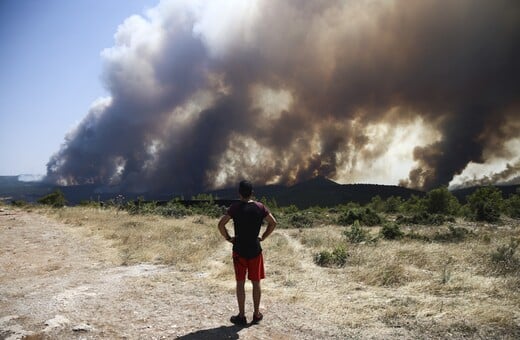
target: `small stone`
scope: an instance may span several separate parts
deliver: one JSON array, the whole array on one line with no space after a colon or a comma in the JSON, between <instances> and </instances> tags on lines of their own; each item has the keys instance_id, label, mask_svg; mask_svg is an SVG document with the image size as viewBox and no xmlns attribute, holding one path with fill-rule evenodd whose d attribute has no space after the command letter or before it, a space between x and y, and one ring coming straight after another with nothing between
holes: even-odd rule
<instances>
[{"instance_id":1,"label":"small stone","mask_svg":"<svg viewBox=\"0 0 520 340\"><path fill-rule=\"evenodd\" d=\"M71 329L75 332L89 332L93 330L93 327L87 324L79 324L75 326Z\"/></svg>"}]
</instances>

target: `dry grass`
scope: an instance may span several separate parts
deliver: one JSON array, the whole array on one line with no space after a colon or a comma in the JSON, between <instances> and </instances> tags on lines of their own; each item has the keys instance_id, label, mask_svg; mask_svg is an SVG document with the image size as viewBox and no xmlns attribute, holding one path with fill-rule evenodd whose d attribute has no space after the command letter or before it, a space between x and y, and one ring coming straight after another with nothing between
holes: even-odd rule
<instances>
[{"instance_id":1,"label":"dry grass","mask_svg":"<svg viewBox=\"0 0 520 340\"><path fill-rule=\"evenodd\" d=\"M171 219L148 215L143 216L137 215L130 215L126 212L93 208L67 208L48 211L63 222L73 225L85 227L88 233L98 233L107 239L111 240L114 247L118 249L121 255L121 264L126 265L144 262L158 263L177 266L181 268L193 268L202 269L209 254L216 251L222 239L216 231L215 221L199 216L191 217L184 219Z\"/></svg>"},{"instance_id":2,"label":"dry grass","mask_svg":"<svg viewBox=\"0 0 520 340\"><path fill-rule=\"evenodd\" d=\"M514 338L520 336L520 271L498 275L490 255L501 245L508 244L511 238L520 238L520 221L510 220L500 226L461 222L456 225L472 230L472 235L461 242L429 242L407 239L354 245L347 242L343 233L344 227L330 226L308 229L279 229L263 244L268 279L264 281L264 294L285 302L294 308L301 306L315 311L319 318L339 326L352 329L403 328L433 337L455 337ZM118 211L81 208L68 208L49 212L55 217L72 225L83 226L87 233L96 233L112 241L120 252L122 264L152 262L173 265L191 271L199 271L207 274L206 284L216 287L221 286L232 289L233 276L228 244L219 235L216 226L218 220L201 217L191 217L183 219L172 219L153 216L133 216ZM337 246L345 246L348 254L347 265L342 268L322 268L313 263L313 257L318 251L332 249ZM416 232L432 236L436 229L415 227ZM377 235L377 228L371 228L371 235Z\"/></svg>"}]
</instances>

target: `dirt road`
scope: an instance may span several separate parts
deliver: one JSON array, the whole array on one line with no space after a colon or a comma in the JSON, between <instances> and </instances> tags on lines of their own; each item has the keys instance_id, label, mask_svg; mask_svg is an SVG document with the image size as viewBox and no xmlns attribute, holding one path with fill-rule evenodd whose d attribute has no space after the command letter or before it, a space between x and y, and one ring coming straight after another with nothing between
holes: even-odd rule
<instances>
[{"instance_id":1,"label":"dirt road","mask_svg":"<svg viewBox=\"0 0 520 340\"><path fill-rule=\"evenodd\" d=\"M131 266L122 266L116 250L107 240L78 226L62 224L37 213L2 207L0 214L0 339L193 339L307 339L349 337L345 333L331 325L318 320L318 316L304 307L290 307L267 296L263 298L262 305L266 315L263 324L242 328L232 326L228 320L236 308L232 286L221 288L205 283L205 273L178 270L174 267L144 263Z\"/></svg>"}]
</instances>

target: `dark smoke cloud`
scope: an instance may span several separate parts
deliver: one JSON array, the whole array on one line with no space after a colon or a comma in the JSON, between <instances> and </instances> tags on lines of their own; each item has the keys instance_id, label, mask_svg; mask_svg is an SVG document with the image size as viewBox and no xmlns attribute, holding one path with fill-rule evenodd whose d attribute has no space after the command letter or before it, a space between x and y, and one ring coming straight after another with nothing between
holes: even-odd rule
<instances>
[{"instance_id":1,"label":"dark smoke cloud","mask_svg":"<svg viewBox=\"0 0 520 340\"><path fill-rule=\"evenodd\" d=\"M517 137L520 119L520 2L515 0L405 1L278 1L260 0L255 2L237 2L222 13L214 12L221 2L163 2L145 18L131 16L118 30L115 47L104 52L106 66L104 78L112 98L97 103L77 128L68 135L62 148L48 163L47 179L68 184L84 183L117 184L129 190L197 191L220 185L228 185L243 177L250 177L257 183L292 183L319 175L335 179L356 167L359 161L370 162L385 154L388 149L370 147L372 141L366 131L367 126L382 123L398 126L419 119L438 131L441 139L417 145L413 153L417 165L401 183L406 186L427 189L447 184L471 162L481 163L494 156L506 154L505 143ZM258 88L290 96L287 106L278 107L278 100L258 108ZM517 166L507 176L514 177L520 173Z\"/></svg>"}]
</instances>

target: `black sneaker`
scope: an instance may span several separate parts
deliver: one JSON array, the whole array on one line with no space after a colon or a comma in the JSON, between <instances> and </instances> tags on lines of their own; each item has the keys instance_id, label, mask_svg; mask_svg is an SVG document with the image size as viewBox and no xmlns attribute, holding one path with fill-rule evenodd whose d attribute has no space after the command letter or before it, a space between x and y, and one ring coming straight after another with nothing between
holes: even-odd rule
<instances>
[{"instance_id":1,"label":"black sneaker","mask_svg":"<svg viewBox=\"0 0 520 340\"><path fill-rule=\"evenodd\" d=\"M237 316L232 316L230 319L231 322L236 325L247 325L247 320L245 316L235 315Z\"/></svg>"},{"instance_id":2,"label":"black sneaker","mask_svg":"<svg viewBox=\"0 0 520 340\"><path fill-rule=\"evenodd\" d=\"M253 316L252 324L258 324L263 318L263 314L261 313L260 312L258 316L254 315Z\"/></svg>"}]
</instances>

